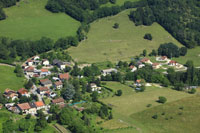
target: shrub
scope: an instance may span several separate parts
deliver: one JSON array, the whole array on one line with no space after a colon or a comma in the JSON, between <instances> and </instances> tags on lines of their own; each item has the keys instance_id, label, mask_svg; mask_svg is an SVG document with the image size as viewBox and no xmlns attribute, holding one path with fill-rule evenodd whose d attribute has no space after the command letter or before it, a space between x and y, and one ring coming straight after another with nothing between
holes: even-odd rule
<instances>
[{"instance_id":1,"label":"shrub","mask_svg":"<svg viewBox=\"0 0 200 133\"><path fill-rule=\"evenodd\" d=\"M152 40L152 35L150 33L146 33L144 36L144 39L151 40Z\"/></svg>"},{"instance_id":2,"label":"shrub","mask_svg":"<svg viewBox=\"0 0 200 133\"><path fill-rule=\"evenodd\" d=\"M153 119L157 119L158 117L157 113L156 115L153 115L152 117Z\"/></svg>"},{"instance_id":3,"label":"shrub","mask_svg":"<svg viewBox=\"0 0 200 133\"><path fill-rule=\"evenodd\" d=\"M160 96L158 101L159 103L163 103L164 104L167 100L165 97L161 96Z\"/></svg>"},{"instance_id":4,"label":"shrub","mask_svg":"<svg viewBox=\"0 0 200 133\"><path fill-rule=\"evenodd\" d=\"M146 108L147 107L151 107L153 105L151 104L147 104Z\"/></svg>"},{"instance_id":5,"label":"shrub","mask_svg":"<svg viewBox=\"0 0 200 133\"><path fill-rule=\"evenodd\" d=\"M164 112L160 115L165 115L165 112Z\"/></svg>"},{"instance_id":6,"label":"shrub","mask_svg":"<svg viewBox=\"0 0 200 133\"><path fill-rule=\"evenodd\" d=\"M195 94L196 93L196 89L192 88L189 92L191 94Z\"/></svg>"},{"instance_id":7,"label":"shrub","mask_svg":"<svg viewBox=\"0 0 200 133\"><path fill-rule=\"evenodd\" d=\"M122 90L117 90L117 91L116 95L119 96L123 95L122 94Z\"/></svg>"},{"instance_id":8,"label":"shrub","mask_svg":"<svg viewBox=\"0 0 200 133\"><path fill-rule=\"evenodd\" d=\"M117 23L115 23L113 27L113 28L118 29L119 28L119 24Z\"/></svg>"}]
</instances>

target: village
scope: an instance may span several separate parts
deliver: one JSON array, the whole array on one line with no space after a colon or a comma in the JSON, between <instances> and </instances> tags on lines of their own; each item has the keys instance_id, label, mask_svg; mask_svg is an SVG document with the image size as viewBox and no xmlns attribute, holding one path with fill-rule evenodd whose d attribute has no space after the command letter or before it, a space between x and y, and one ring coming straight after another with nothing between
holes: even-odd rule
<instances>
[{"instance_id":1,"label":"village","mask_svg":"<svg viewBox=\"0 0 200 133\"><path fill-rule=\"evenodd\" d=\"M22 66L25 76L29 81L32 77L39 79L39 85L33 84L30 90L24 88L20 88L17 92L11 89L5 89L4 95L10 102L5 104L5 107L10 111L19 114L27 114L36 115L38 110L43 110L44 113L48 115L50 107L53 104L60 105L58 106L62 108L68 105L74 105L73 107L79 111L83 111L85 107L77 107L75 104L67 103L65 101L57 92L61 90L63 87L64 82L69 80L72 76L68 73L62 73L66 66L73 68L75 64L72 62L65 62L55 59L54 59L52 63L46 59L42 59L38 56L34 56L26 61ZM151 60L145 57L141 59L136 62L136 66L132 65L129 66L130 72L134 72L143 67L147 64L151 65L153 69L161 69L165 70L169 67L173 67L178 70L186 70L187 68L180 64L175 61L169 59L165 56L155 57L156 62L153 63ZM32 95L36 95L38 97L38 101L33 100L32 102L20 103L16 104L14 101L22 96L29 97ZM109 75L112 73L118 73L117 65L116 68L110 68L101 70L101 75L104 76ZM100 95L101 91L101 87L96 85L95 83L90 83L90 85L92 92L97 91ZM136 90L140 90L141 84L140 85L141 80L139 79L133 83ZM53 73L49 70L56 66L59 69L58 73ZM91 66L91 64L82 64L78 66L81 70L82 68ZM78 78L83 78L83 76L78 76ZM48 98L49 103L45 102ZM167 72L162 72L165 73Z\"/></svg>"}]
</instances>

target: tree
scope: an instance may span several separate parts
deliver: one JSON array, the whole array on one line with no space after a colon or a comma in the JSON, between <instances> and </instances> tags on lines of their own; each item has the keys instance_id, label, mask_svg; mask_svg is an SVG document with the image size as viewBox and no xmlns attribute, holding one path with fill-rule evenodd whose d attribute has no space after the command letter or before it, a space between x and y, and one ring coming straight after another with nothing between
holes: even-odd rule
<instances>
[{"instance_id":1,"label":"tree","mask_svg":"<svg viewBox=\"0 0 200 133\"><path fill-rule=\"evenodd\" d=\"M98 100L98 93L99 92L95 91L91 94L92 100L93 102L97 102Z\"/></svg>"},{"instance_id":2,"label":"tree","mask_svg":"<svg viewBox=\"0 0 200 133\"><path fill-rule=\"evenodd\" d=\"M195 94L196 93L196 89L192 88L189 92L191 94Z\"/></svg>"},{"instance_id":3,"label":"tree","mask_svg":"<svg viewBox=\"0 0 200 133\"><path fill-rule=\"evenodd\" d=\"M181 47L180 50L180 54L181 56L185 56L187 53L187 48L185 47Z\"/></svg>"},{"instance_id":4,"label":"tree","mask_svg":"<svg viewBox=\"0 0 200 133\"><path fill-rule=\"evenodd\" d=\"M152 40L152 35L150 33L146 33L144 36L144 39L151 40Z\"/></svg>"},{"instance_id":5,"label":"tree","mask_svg":"<svg viewBox=\"0 0 200 133\"><path fill-rule=\"evenodd\" d=\"M146 56L147 54L147 50L145 50L147 49L143 50L143 56Z\"/></svg>"},{"instance_id":6,"label":"tree","mask_svg":"<svg viewBox=\"0 0 200 133\"><path fill-rule=\"evenodd\" d=\"M67 83L65 87L65 89L64 87L61 91L61 94L65 100L71 100L73 97L75 93L74 86L71 84Z\"/></svg>"},{"instance_id":7,"label":"tree","mask_svg":"<svg viewBox=\"0 0 200 133\"><path fill-rule=\"evenodd\" d=\"M111 2L109 3L115 4L116 2L116 0L108 0Z\"/></svg>"},{"instance_id":8,"label":"tree","mask_svg":"<svg viewBox=\"0 0 200 133\"><path fill-rule=\"evenodd\" d=\"M27 89L30 89L33 85L33 83L30 79L25 85L26 90Z\"/></svg>"},{"instance_id":9,"label":"tree","mask_svg":"<svg viewBox=\"0 0 200 133\"><path fill-rule=\"evenodd\" d=\"M26 119L30 119L31 118L31 114L27 114L25 118Z\"/></svg>"},{"instance_id":10,"label":"tree","mask_svg":"<svg viewBox=\"0 0 200 133\"><path fill-rule=\"evenodd\" d=\"M116 95L119 96L123 95L122 94L122 90L117 90L117 91Z\"/></svg>"},{"instance_id":11,"label":"tree","mask_svg":"<svg viewBox=\"0 0 200 133\"><path fill-rule=\"evenodd\" d=\"M16 65L14 72L16 73L17 77L23 77L24 76L23 71L20 65Z\"/></svg>"},{"instance_id":12,"label":"tree","mask_svg":"<svg viewBox=\"0 0 200 133\"><path fill-rule=\"evenodd\" d=\"M113 28L118 29L119 28L119 24L117 23L115 23L113 27Z\"/></svg>"},{"instance_id":13,"label":"tree","mask_svg":"<svg viewBox=\"0 0 200 133\"><path fill-rule=\"evenodd\" d=\"M163 103L164 104L167 100L165 97L161 96L159 96L158 101L159 103Z\"/></svg>"}]
</instances>

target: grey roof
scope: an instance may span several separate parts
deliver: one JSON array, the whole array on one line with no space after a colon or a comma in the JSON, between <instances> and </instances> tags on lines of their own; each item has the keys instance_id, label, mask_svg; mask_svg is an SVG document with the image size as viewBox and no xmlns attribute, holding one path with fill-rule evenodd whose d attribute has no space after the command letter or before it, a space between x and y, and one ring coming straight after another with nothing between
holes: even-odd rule
<instances>
[{"instance_id":1,"label":"grey roof","mask_svg":"<svg viewBox=\"0 0 200 133\"><path fill-rule=\"evenodd\" d=\"M32 108L36 108L35 104L33 103L35 102L29 102L30 107Z\"/></svg>"}]
</instances>

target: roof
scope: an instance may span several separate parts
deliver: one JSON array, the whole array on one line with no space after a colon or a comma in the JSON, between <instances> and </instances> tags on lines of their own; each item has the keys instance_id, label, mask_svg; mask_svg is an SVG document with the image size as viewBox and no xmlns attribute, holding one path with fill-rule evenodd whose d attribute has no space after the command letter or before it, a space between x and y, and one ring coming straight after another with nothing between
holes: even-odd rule
<instances>
[{"instance_id":1,"label":"roof","mask_svg":"<svg viewBox=\"0 0 200 133\"><path fill-rule=\"evenodd\" d=\"M50 70L46 69L41 69L41 72L48 72Z\"/></svg>"},{"instance_id":2,"label":"roof","mask_svg":"<svg viewBox=\"0 0 200 133\"><path fill-rule=\"evenodd\" d=\"M57 87L58 86L64 84L60 81L58 81L54 83Z\"/></svg>"},{"instance_id":3,"label":"roof","mask_svg":"<svg viewBox=\"0 0 200 133\"><path fill-rule=\"evenodd\" d=\"M18 93L22 95L23 94L27 94L28 92L28 90L24 88L22 88L18 90Z\"/></svg>"},{"instance_id":4,"label":"roof","mask_svg":"<svg viewBox=\"0 0 200 133\"><path fill-rule=\"evenodd\" d=\"M31 108L29 104L30 103L23 103L21 104L17 104L18 107L22 110L26 110Z\"/></svg>"},{"instance_id":5,"label":"roof","mask_svg":"<svg viewBox=\"0 0 200 133\"><path fill-rule=\"evenodd\" d=\"M47 87L41 87L40 86L39 91L48 91L50 89Z\"/></svg>"},{"instance_id":6,"label":"roof","mask_svg":"<svg viewBox=\"0 0 200 133\"><path fill-rule=\"evenodd\" d=\"M65 74L60 74L59 77L60 79L64 79L69 80L70 76L69 73L63 73Z\"/></svg>"},{"instance_id":7,"label":"roof","mask_svg":"<svg viewBox=\"0 0 200 133\"><path fill-rule=\"evenodd\" d=\"M177 62L173 60L172 60L168 63L172 64L176 64Z\"/></svg>"},{"instance_id":8,"label":"roof","mask_svg":"<svg viewBox=\"0 0 200 133\"><path fill-rule=\"evenodd\" d=\"M161 64L158 63L153 63L152 66L157 66Z\"/></svg>"},{"instance_id":9,"label":"roof","mask_svg":"<svg viewBox=\"0 0 200 133\"><path fill-rule=\"evenodd\" d=\"M36 107L40 107L45 106L43 102L42 101L38 101L34 103Z\"/></svg>"},{"instance_id":10,"label":"roof","mask_svg":"<svg viewBox=\"0 0 200 133\"><path fill-rule=\"evenodd\" d=\"M45 85L49 84L53 84L52 83L49 79L44 79L40 80L40 83Z\"/></svg>"},{"instance_id":11,"label":"roof","mask_svg":"<svg viewBox=\"0 0 200 133\"><path fill-rule=\"evenodd\" d=\"M140 80L136 80L137 83L140 83L142 81Z\"/></svg>"},{"instance_id":12,"label":"roof","mask_svg":"<svg viewBox=\"0 0 200 133\"><path fill-rule=\"evenodd\" d=\"M111 69L104 69L103 72L117 72L117 69L113 68L109 68Z\"/></svg>"},{"instance_id":13,"label":"roof","mask_svg":"<svg viewBox=\"0 0 200 133\"><path fill-rule=\"evenodd\" d=\"M144 63L149 61L149 59L148 58L144 58L140 61Z\"/></svg>"},{"instance_id":14,"label":"roof","mask_svg":"<svg viewBox=\"0 0 200 133\"><path fill-rule=\"evenodd\" d=\"M134 67L136 66L132 65L128 67L131 69L136 68Z\"/></svg>"},{"instance_id":15,"label":"roof","mask_svg":"<svg viewBox=\"0 0 200 133\"><path fill-rule=\"evenodd\" d=\"M60 97L60 98L53 99L52 102L52 103L56 104L54 103L60 103L64 102L64 99Z\"/></svg>"},{"instance_id":16,"label":"roof","mask_svg":"<svg viewBox=\"0 0 200 133\"><path fill-rule=\"evenodd\" d=\"M24 70L25 71L30 72L34 72L34 67L29 66L29 67Z\"/></svg>"},{"instance_id":17,"label":"roof","mask_svg":"<svg viewBox=\"0 0 200 133\"><path fill-rule=\"evenodd\" d=\"M167 56L162 56L161 59L163 60L167 59Z\"/></svg>"},{"instance_id":18,"label":"roof","mask_svg":"<svg viewBox=\"0 0 200 133\"><path fill-rule=\"evenodd\" d=\"M15 92L15 91L8 88L6 89L5 89L4 93Z\"/></svg>"}]
</instances>

